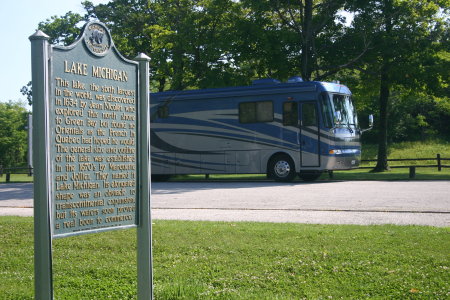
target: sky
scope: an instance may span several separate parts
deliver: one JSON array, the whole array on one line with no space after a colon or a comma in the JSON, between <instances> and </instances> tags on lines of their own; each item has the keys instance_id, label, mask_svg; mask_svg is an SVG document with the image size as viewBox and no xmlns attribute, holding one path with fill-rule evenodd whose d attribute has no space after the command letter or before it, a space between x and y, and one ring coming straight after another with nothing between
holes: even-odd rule
<instances>
[{"instance_id":1,"label":"sky","mask_svg":"<svg viewBox=\"0 0 450 300\"><path fill-rule=\"evenodd\" d=\"M84 15L85 12L81 4L82 0L14 0L10 1L2 1L0 12L0 34L1 38L0 47L0 101L2 102L22 100L26 103L26 96L23 96L20 92L21 87L27 84L31 79L31 44L28 38L35 32L40 21L44 21L52 16L60 16L64 15L69 11L76 12ZM95 4L110 2L107 0L90 0Z\"/></svg>"}]
</instances>

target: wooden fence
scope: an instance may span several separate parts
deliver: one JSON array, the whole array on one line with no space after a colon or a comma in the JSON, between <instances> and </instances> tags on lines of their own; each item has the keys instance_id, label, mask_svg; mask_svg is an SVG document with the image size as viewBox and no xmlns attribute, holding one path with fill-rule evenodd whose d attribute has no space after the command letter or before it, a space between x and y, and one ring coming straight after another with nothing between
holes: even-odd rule
<instances>
[{"instance_id":1,"label":"wooden fence","mask_svg":"<svg viewBox=\"0 0 450 300\"><path fill-rule=\"evenodd\" d=\"M4 177L3 176L4 173L6 176L5 182L10 182L10 178L11 174L27 174L28 176L32 176L33 174L33 169L31 166L27 167L21 167L3 168L2 164L1 166L0 164L0 177Z\"/></svg>"},{"instance_id":2,"label":"wooden fence","mask_svg":"<svg viewBox=\"0 0 450 300\"><path fill-rule=\"evenodd\" d=\"M409 168L409 178L414 178L416 173L416 168L436 168L440 171L442 171L442 168L450 168L450 164L449 166L442 163L446 161L450 161L450 158L442 158L440 154L438 154L433 158L417 158L395 159L388 159L388 162L412 162L416 161L420 162L427 161L436 161L436 164L427 164L393 165L389 165L390 168ZM360 166L359 169L373 169L375 166ZM377 162L377 160L361 160L361 163L370 162Z\"/></svg>"}]
</instances>

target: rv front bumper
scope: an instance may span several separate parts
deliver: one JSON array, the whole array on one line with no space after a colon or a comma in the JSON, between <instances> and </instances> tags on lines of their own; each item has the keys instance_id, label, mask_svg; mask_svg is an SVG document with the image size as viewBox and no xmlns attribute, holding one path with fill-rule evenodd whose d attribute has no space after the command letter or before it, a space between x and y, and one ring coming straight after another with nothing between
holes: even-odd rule
<instances>
[{"instance_id":1,"label":"rv front bumper","mask_svg":"<svg viewBox=\"0 0 450 300\"><path fill-rule=\"evenodd\" d=\"M328 164L329 170L344 170L358 168L360 164L361 158L361 151L358 149L331 149L329 152L329 159Z\"/></svg>"}]
</instances>

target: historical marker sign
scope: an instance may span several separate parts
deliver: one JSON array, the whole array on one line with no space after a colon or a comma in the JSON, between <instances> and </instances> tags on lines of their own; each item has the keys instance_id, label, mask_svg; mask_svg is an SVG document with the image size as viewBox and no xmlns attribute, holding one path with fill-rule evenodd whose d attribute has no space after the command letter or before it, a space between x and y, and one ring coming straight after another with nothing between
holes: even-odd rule
<instances>
[{"instance_id":1,"label":"historical marker sign","mask_svg":"<svg viewBox=\"0 0 450 300\"><path fill-rule=\"evenodd\" d=\"M123 58L115 47L109 31L103 23L91 22L86 24L80 37L75 43L67 47L48 45L48 35L38 31L30 37L32 50L33 112L33 160L34 164L35 280L36 299L51 299L53 294L52 285L52 238L122 228L137 227L138 291L138 299L148 299L152 297L151 246L149 142L149 58L142 53L133 61Z\"/></svg>"},{"instance_id":2,"label":"historical marker sign","mask_svg":"<svg viewBox=\"0 0 450 300\"><path fill-rule=\"evenodd\" d=\"M124 59L114 48L109 31L101 23L90 23L85 26L83 37L70 47L53 47L50 87L50 150L52 190L53 229L54 235L69 234L120 226L133 225L137 223L136 213L137 209L136 193L137 175L137 100L138 63Z\"/></svg>"}]
</instances>

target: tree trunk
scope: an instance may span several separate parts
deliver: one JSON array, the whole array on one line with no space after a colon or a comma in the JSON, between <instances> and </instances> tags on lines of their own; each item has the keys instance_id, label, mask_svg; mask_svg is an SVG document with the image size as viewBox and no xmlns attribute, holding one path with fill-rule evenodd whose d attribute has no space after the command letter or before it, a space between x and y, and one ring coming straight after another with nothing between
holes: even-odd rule
<instances>
[{"instance_id":1,"label":"tree trunk","mask_svg":"<svg viewBox=\"0 0 450 300\"><path fill-rule=\"evenodd\" d=\"M305 3L303 15L302 34L302 52L301 56L302 64L301 68L302 72L302 78L306 81L310 81L312 72L313 54L312 48L313 42L313 28L312 19L313 13L312 15L313 7L312 0L305 0Z\"/></svg>"},{"instance_id":2,"label":"tree trunk","mask_svg":"<svg viewBox=\"0 0 450 300\"><path fill-rule=\"evenodd\" d=\"M390 93L389 70L388 64L387 60L383 60L383 65L381 69L380 88L379 111L380 109L379 124L379 138L378 153L377 164L372 171L375 172L382 172L390 169L388 165L387 156L387 140L388 118L389 99Z\"/></svg>"},{"instance_id":3,"label":"tree trunk","mask_svg":"<svg viewBox=\"0 0 450 300\"><path fill-rule=\"evenodd\" d=\"M165 88L166 82L166 77L165 75L161 75L161 76L158 81L159 85L158 88L158 92L163 92Z\"/></svg>"},{"instance_id":4,"label":"tree trunk","mask_svg":"<svg viewBox=\"0 0 450 300\"><path fill-rule=\"evenodd\" d=\"M176 45L173 51L173 60L172 64L173 68L173 76L171 85L171 89L174 90L183 90L184 86L183 84L184 68L184 64L183 57L184 51L181 47L180 45ZM178 43L180 43L179 40Z\"/></svg>"},{"instance_id":5,"label":"tree trunk","mask_svg":"<svg viewBox=\"0 0 450 300\"><path fill-rule=\"evenodd\" d=\"M389 98L390 94L390 66L391 62L390 55L390 48L391 44L388 42L384 44L385 49L382 50L382 63L380 71L380 91L379 108L380 112L379 123L379 139L377 165L372 171L375 172L382 172L388 170L390 170L387 159L387 153L388 147L387 143L388 125ZM391 35L392 30L393 0L383 0L383 8L385 31L385 35L389 38Z\"/></svg>"}]
</instances>

